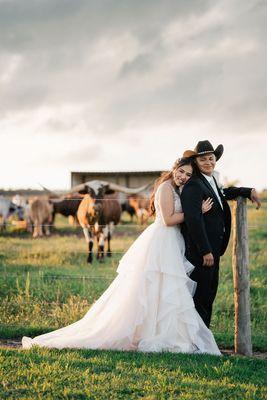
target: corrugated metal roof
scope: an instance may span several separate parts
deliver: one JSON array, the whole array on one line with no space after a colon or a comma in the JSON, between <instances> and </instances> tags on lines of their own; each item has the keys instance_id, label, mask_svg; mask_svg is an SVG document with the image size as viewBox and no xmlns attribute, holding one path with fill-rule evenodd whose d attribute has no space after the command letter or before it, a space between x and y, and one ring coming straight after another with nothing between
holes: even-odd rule
<instances>
[{"instance_id":1,"label":"corrugated metal roof","mask_svg":"<svg viewBox=\"0 0 267 400\"><path fill-rule=\"evenodd\" d=\"M97 175L101 174L108 175L128 175L135 174L139 175L146 174L159 174L166 170L152 170L150 171L71 171L71 174L84 174Z\"/></svg>"}]
</instances>

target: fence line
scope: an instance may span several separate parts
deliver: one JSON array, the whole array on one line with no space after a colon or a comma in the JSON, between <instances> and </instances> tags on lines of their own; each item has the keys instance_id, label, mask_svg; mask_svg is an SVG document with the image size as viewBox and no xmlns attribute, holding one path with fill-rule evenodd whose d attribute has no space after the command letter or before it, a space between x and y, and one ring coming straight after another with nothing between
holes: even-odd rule
<instances>
[{"instance_id":1,"label":"fence line","mask_svg":"<svg viewBox=\"0 0 267 400\"><path fill-rule=\"evenodd\" d=\"M46 195L41 197L43 198L47 197L45 198L49 201L50 200L53 204L53 202L57 203L64 201L81 201L85 198L83 197L73 198L55 198L47 199L48 196ZM121 203L119 204L123 204L129 200L129 198L126 198L125 201L121 201L116 197L115 196L111 198L97 198L91 197L93 200L98 201L98 200L105 201L112 201L117 200ZM139 198L133 197L137 195L129 195L131 199L138 200L150 200L150 197L143 197L143 196L140 198L141 197L137 197ZM16 206L19 207L24 207L22 206ZM33 196L36 197L40 197L38 196ZM12 202L11 199L10 201Z\"/></svg>"},{"instance_id":2,"label":"fence line","mask_svg":"<svg viewBox=\"0 0 267 400\"><path fill-rule=\"evenodd\" d=\"M59 228L64 228L68 229L73 228L83 228L79 225L75 226L60 224L55 224L57 225L51 224L41 224L38 226L45 227L54 227L56 231ZM117 227L127 227L125 228L132 227L144 228L149 225L145 224L141 225L142 224L132 224L125 223L121 223L114 225L115 229ZM267 224L260 224L256 225L248 225L249 230L250 229L267 228ZM16 227L14 226L16 225L11 222L6 222L5 226L9 226ZM34 224L29 224L28 226L30 227L34 227L36 225ZM89 224L88 226L90 227L94 227L96 225L94 224ZM98 224L99 227L105 227L108 225L102 225ZM22 222L24 221L20 221L14 220L17 222Z\"/></svg>"},{"instance_id":3,"label":"fence line","mask_svg":"<svg viewBox=\"0 0 267 400\"><path fill-rule=\"evenodd\" d=\"M32 272L26 271L24 271L19 274L5 274L0 277L0 280L4 278L9 277L19 278L25 275L29 276L33 275L37 275L38 276L42 279L47 279L45 278L52 279L77 279L86 280L95 279L110 280L115 278L112 276L108 277L102 276L92 276L66 275L44 275L41 273L36 271Z\"/></svg>"},{"instance_id":4,"label":"fence line","mask_svg":"<svg viewBox=\"0 0 267 400\"><path fill-rule=\"evenodd\" d=\"M60 228L71 228L71 225L56 224L41 224L38 226L47 227L54 227L55 229ZM117 226L132 227L141 227L145 225L146 224L140 225L142 224L132 224L124 223L120 223L113 226L119 227ZM15 224L11 222L6 222L5 226L15 226ZM107 225L108 224L102 225L98 224L99 227L106 227ZM36 225L34 224L28 224L29 227L33 227ZM92 227L96 226L94 225L96 224L90 224L87 226ZM24 222L25 220L20 221L16 220L13 221L18 222ZM76 228L81 228L81 226L77 224ZM74 225L73 227L75 227Z\"/></svg>"},{"instance_id":5,"label":"fence line","mask_svg":"<svg viewBox=\"0 0 267 400\"><path fill-rule=\"evenodd\" d=\"M64 253L69 255L70 254L76 255L77 254L88 254L88 251L83 251L79 250L75 251L71 250L68 252L67 252L64 250L63 249L60 253L60 254ZM125 252L129 249L126 249L122 251L112 251L107 253L111 253L112 255L119 254L125 254ZM54 251L52 250L47 251L43 250L40 252L37 253L40 254L47 254L48 252L50 253L54 253ZM31 255L34 254L32 255L38 254L33 252L32 251ZM106 250L105 253L107 252ZM29 250L28 252L30 252Z\"/></svg>"},{"instance_id":6,"label":"fence line","mask_svg":"<svg viewBox=\"0 0 267 400\"><path fill-rule=\"evenodd\" d=\"M134 195L129 195L129 197L126 197L125 201L121 201L121 200L114 196L113 198L93 198L92 196L92 199L98 201L98 200L105 201L110 201L117 200L121 203L119 204L124 204L127 200L131 199L138 200L150 200L150 196L148 197L139 197L135 198L136 194L132 194ZM80 197L76 198L77 197L73 197L71 198L54 198L48 199L48 201L51 200L55 202L68 201L81 201L85 198L84 197ZM262 198L261 201L263 203L267 203L267 198ZM46 195L41 195L39 196L45 197L49 197ZM32 197L38 197L39 195L35 195ZM249 202L248 206L252 205ZM229 200L231 202L235 200ZM23 206L19 206L17 207L21 207ZM250 199L247 200L251 201ZM7 198L9 197L4 197Z\"/></svg>"}]
</instances>

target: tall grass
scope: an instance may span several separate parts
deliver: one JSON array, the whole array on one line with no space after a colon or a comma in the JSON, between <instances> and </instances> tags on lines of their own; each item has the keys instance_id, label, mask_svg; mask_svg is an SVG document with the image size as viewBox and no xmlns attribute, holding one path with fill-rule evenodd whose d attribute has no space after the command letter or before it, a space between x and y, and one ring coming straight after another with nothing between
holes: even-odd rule
<instances>
[{"instance_id":1,"label":"tall grass","mask_svg":"<svg viewBox=\"0 0 267 400\"><path fill-rule=\"evenodd\" d=\"M89 307L105 290L116 275L116 269L120 258L143 228L126 223L118 226L112 244L114 253L111 259L107 258L102 265L95 260L93 266L86 264L86 247L81 232L69 227L63 218L58 218L57 223L58 229L56 234L48 238L34 240L27 234L10 231L0 237L0 296L1 300L0 309L0 337L20 337L26 332L33 335L37 332L45 332L68 324L82 317ZM265 205L259 212L249 206L249 219L251 294L252 328L254 349L267 349L267 345L264 333L264 323L266 319L266 305L264 301L266 297L266 266L267 208ZM212 328L220 345L226 347L231 346L233 342L234 322L233 289L231 263L231 244L221 263L220 284L214 308L212 323Z\"/></svg>"}]
</instances>

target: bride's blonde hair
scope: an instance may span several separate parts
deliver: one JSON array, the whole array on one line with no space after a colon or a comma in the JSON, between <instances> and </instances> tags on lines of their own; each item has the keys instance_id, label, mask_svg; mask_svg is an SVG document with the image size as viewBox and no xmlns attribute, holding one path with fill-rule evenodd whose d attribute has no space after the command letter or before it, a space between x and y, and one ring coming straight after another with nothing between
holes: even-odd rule
<instances>
[{"instance_id":1,"label":"bride's blonde hair","mask_svg":"<svg viewBox=\"0 0 267 400\"><path fill-rule=\"evenodd\" d=\"M193 174L196 170L196 165L193 157L184 157L176 160L171 170L163 172L157 180L155 181L152 193L150 197L150 203L149 207L150 215L151 216L155 214L155 207L154 203L155 199L155 194L160 184L164 182L173 178L173 173L176 169L185 165L191 165L193 170Z\"/></svg>"}]
</instances>

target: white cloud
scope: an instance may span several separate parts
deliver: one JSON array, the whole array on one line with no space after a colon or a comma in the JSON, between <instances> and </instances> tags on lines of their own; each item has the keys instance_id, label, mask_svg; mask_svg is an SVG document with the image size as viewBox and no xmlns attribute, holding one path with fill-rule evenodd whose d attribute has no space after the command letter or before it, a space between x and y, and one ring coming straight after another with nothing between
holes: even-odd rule
<instances>
[{"instance_id":1,"label":"white cloud","mask_svg":"<svg viewBox=\"0 0 267 400\"><path fill-rule=\"evenodd\" d=\"M225 143L230 160L235 160L233 170L229 163L223 164L225 173L230 178L233 173L244 183L251 180L251 171L246 160L253 143L256 149L266 146L267 111L266 84L266 4L259 0L193 1L160 0L136 2L126 0L122 3L117 1L52 0L23 2L14 0L1 3L0 26L0 81L1 85L0 118L0 136L8 150L0 158L0 168L8 172L0 178L0 186L34 185L38 176L42 176L44 184L61 187L69 184L68 172L72 169L157 169L168 167L179 152L194 146L199 139L209 139L215 143ZM251 155L250 161L263 169L265 161ZM262 176L256 176L255 181L259 188L266 186ZM236 161L237 148L240 165ZM20 166L19 174L15 162Z\"/></svg>"}]
</instances>

